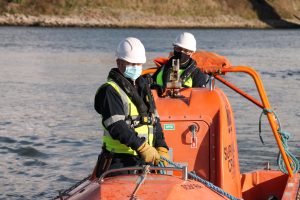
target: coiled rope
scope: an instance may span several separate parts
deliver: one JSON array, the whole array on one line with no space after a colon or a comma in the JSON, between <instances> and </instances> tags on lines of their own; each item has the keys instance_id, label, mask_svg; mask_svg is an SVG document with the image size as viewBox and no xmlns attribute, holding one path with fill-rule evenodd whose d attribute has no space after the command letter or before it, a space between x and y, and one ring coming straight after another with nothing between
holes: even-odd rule
<instances>
[{"instance_id":1,"label":"coiled rope","mask_svg":"<svg viewBox=\"0 0 300 200\"><path fill-rule=\"evenodd\" d=\"M278 128L277 132L280 134L281 140L282 145L287 156L291 163L290 163L293 173L297 173L299 171L299 167L300 168L298 159L290 152L288 146L287 142L291 136L291 134L282 130L281 125L279 118L275 112L271 110L264 108L260 116L259 121L259 136L262 143L264 144L264 142L261 135L261 123L263 114L265 115L268 113L273 113L275 116L275 118L279 127ZM283 161L281 153L280 152L278 153L277 162L279 168L283 173L288 174L284 161Z\"/></svg>"},{"instance_id":2,"label":"coiled rope","mask_svg":"<svg viewBox=\"0 0 300 200\"><path fill-rule=\"evenodd\" d=\"M191 172L188 172L188 175L192 178L205 185L209 188L222 195L226 197L231 200L241 200L237 198L226 192L222 189L217 186L216 186L210 182L203 179L195 174ZM170 164L178 168L182 168L181 166L176 163L173 162L169 160L162 156L161 155L161 159L168 162Z\"/></svg>"}]
</instances>

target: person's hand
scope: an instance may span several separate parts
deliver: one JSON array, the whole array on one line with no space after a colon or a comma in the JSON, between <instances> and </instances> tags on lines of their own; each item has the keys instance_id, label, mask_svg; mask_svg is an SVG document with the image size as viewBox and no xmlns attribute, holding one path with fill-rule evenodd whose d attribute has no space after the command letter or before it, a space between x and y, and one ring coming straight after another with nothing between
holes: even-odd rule
<instances>
[{"instance_id":1,"label":"person's hand","mask_svg":"<svg viewBox=\"0 0 300 200\"><path fill-rule=\"evenodd\" d=\"M156 149L160 156L161 156L169 160L170 160L170 157L168 153L168 149L164 147L157 147ZM163 161L164 166L168 166L168 162L164 160L160 160L162 163Z\"/></svg>"},{"instance_id":2,"label":"person's hand","mask_svg":"<svg viewBox=\"0 0 300 200\"><path fill-rule=\"evenodd\" d=\"M141 157L142 157L145 162L150 163L158 163L160 159L160 156L156 149L148 144L149 143L145 142L137 149L137 151Z\"/></svg>"}]
</instances>

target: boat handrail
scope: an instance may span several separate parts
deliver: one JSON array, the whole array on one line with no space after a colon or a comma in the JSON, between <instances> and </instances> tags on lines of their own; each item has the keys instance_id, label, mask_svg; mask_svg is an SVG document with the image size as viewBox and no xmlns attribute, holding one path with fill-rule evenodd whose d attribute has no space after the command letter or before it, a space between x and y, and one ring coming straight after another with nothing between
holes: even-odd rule
<instances>
[{"instance_id":1,"label":"boat handrail","mask_svg":"<svg viewBox=\"0 0 300 200\"><path fill-rule=\"evenodd\" d=\"M154 166L150 166L149 170L152 171L152 170L157 171L155 170L173 171L182 171L182 178L183 180L187 180L188 178L188 167L186 166L182 166L181 168L175 167L164 167ZM104 182L104 178L109 174L117 172L127 171L142 170L144 169L144 166L135 166L131 167L127 167L114 169L111 169L105 172L99 177L98 182L100 183Z\"/></svg>"},{"instance_id":2,"label":"boat handrail","mask_svg":"<svg viewBox=\"0 0 300 200\"><path fill-rule=\"evenodd\" d=\"M252 68L248 66L228 66L230 67L219 68L213 71L205 71L205 73L209 74L238 93L256 105L264 110L267 110L271 112L266 112L267 117L275 139L280 152L283 159L283 162L286 168L286 170L290 177L293 177L294 173L292 167L292 160L289 156L285 151L281 138L280 133L277 132L279 127L276 121L276 117L272 109L270 104L265 90L261 79L257 71ZM232 84L228 81L224 79L219 75L226 74L227 73L245 73L251 76L256 86L261 102ZM143 71L142 75L149 74L153 74L158 68L149 68L144 70Z\"/></svg>"},{"instance_id":3,"label":"boat handrail","mask_svg":"<svg viewBox=\"0 0 300 200\"><path fill-rule=\"evenodd\" d=\"M282 157L287 171L290 177L293 177L294 173L291 167L291 159L290 159L285 151L281 138L280 133L278 133L278 129L279 127L276 121L276 117L271 107L265 90L261 79L258 73L252 68L248 66L231 66L233 67L224 68L219 71L218 74L214 74L215 78L217 79L229 87L249 100L264 110L268 110L270 112L266 112L267 117L271 128L278 147L280 151ZM257 90L261 100L261 102L260 102L245 92L236 87L232 84L219 76L219 74L224 74L229 72L236 73L245 73L251 76L253 80L255 83Z\"/></svg>"}]
</instances>

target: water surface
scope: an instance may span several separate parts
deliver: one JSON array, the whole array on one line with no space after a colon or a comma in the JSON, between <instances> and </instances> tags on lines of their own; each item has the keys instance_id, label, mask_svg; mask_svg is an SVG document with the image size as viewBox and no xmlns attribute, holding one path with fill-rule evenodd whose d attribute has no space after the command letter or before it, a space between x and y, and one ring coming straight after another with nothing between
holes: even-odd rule
<instances>
[{"instance_id":1,"label":"water surface","mask_svg":"<svg viewBox=\"0 0 300 200\"><path fill-rule=\"evenodd\" d=\"M0 199L46 199L55 196L58 190L67 188L91 172L101 148L101 133L99 116L94 110L93 105L94 95L98 87L105 82L107 74L110 68L115 66L114 51L119 41L124 37L131 36L140 38L146 47L148 61L145 67L152 67L152 59L158 56L167 56L174 38L184 30L124 29L45 28L11 27L0 27L0 153L1 157L0 168ZM293 133L293 138L289 142L290 149L296 156L300 157L299 133L300 123L299 91L300 81L300 32L295 30L198 30L188 30L196 36L198 49L216 52L229 58L234 65L248 65L260 72L272 106L279 116L285 130ZM275 142L268 127L266 118L263 119L263 137L265 145L261 144L258 135L258 120L261 110L217 82L217 86L224 89L230 100L235 113L238 138L240 164L243 171L247 171L262 168L266 162L271 162L273 168L277 168L275 162L278 150L274 148ZM253 82L249 77L240 74L227 76L228 80L236 84L252 95L258 98Z\"/></svg>"}]
</instances>

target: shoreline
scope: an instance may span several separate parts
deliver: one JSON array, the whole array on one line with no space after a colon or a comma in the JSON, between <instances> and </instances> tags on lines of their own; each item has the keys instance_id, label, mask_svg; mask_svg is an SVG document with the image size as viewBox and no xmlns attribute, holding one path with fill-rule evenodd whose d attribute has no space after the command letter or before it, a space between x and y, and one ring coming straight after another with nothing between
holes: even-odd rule
<instances>
[{"instance_id":1,"label":"shoreline","mask_svg":"<svg viewBox=\"0 0 300 200\"><path fill-rule=\"evenodd\" d=\"M293 19L277 20L271 20L264 22L257 19L245 19L238 16L223 15L212 17L204 17L200 16L192 17L188 17L160 16L148 15L139 13L135 15L120 15L116 17L111 16L91 15L92 16L84 15L52 16L43 15L35 16L20 14L10 14L7 13L0 15L0 26L25 26L48 27L80 27L115 28L187 28L192 29L201 28L214 29L221 28L235 29L233 28L242 29L261 29L284 28L300 28L300 20L297 16Z\"/></svg>"}]
</instances>

